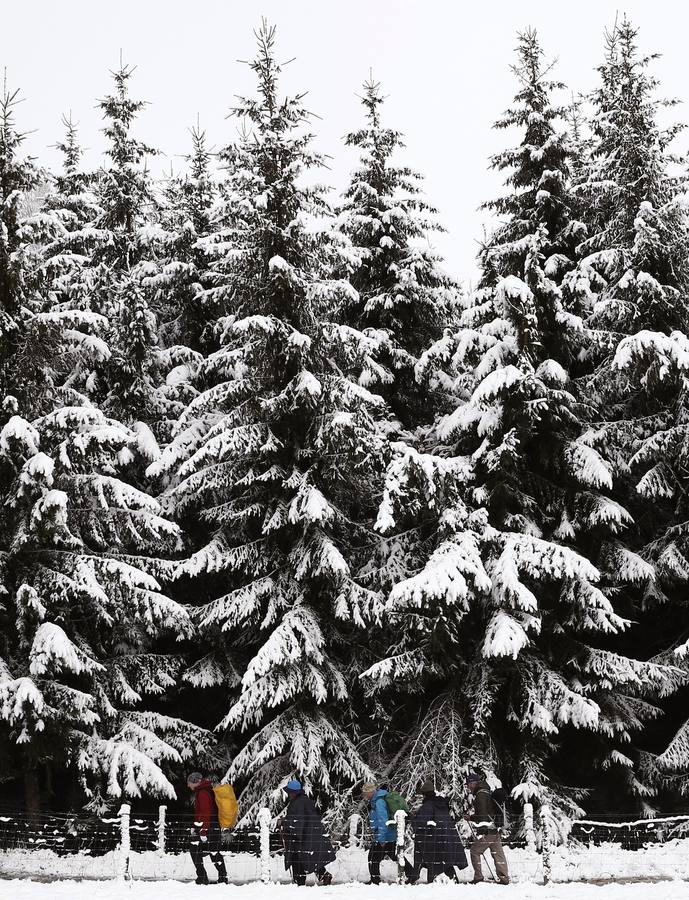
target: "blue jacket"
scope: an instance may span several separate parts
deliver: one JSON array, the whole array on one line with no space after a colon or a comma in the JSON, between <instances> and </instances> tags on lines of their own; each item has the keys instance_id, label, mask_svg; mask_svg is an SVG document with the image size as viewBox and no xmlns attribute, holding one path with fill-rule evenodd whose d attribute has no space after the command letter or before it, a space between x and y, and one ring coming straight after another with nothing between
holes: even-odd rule
<instances>
[{"instance_id":1,"label":"blue jacket","mask_svg":"<svg viewBox=\"0 0 689 900\"><path fill-rule=\"evenodd\" d=\"M383 789L378 789L374 794L369 804L369 820L373 841L377 843L394 843L397 837L395 824L388 825L387 822L392 820L386 803L384 799L388 792Z\"/></svg>"}]
</instances>

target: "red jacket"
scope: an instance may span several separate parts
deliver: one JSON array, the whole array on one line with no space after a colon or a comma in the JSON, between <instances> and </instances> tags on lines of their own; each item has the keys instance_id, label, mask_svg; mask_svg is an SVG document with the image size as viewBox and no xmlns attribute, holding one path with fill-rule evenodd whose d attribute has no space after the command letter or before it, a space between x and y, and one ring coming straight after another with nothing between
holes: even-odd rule
<instances>
[{"instance_id":1,"label":"red jacket","mask_svg":"<svg viewBox=\"0 0 689 900\"><path fill-rule=\"evenodd\" d=\"M212 784L209 779L203 779L200 783L193 788L195 796L194 822L199 828L200 835L206 835L213 822L217 823L218 819L217 806L215 800Z\"/></svg>"}]
</instances>

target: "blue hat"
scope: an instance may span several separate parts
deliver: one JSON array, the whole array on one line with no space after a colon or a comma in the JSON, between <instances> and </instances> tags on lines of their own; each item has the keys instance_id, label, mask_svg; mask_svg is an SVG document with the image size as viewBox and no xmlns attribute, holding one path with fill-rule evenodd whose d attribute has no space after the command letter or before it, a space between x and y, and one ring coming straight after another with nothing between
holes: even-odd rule
<instances>
[{"instance_id":1,"label":"blue hat","mask_svg":"<svg viewBox=\"0 0 689 900\"><path fill-rule=\"evenodd\" d=\"M481 781L481 777L475 772L471 771L467 774L466 783L469 784Z\"/></svg>"},{"instance_id":2,"label":"blue hat","mask_svg":"<svg viewBox=\"0 0 689 900\"><path fill-rule=\"evenodd\" d=\"M289 792L293 791L298 792L302 790L302 785L299 781L295 779L291 779L283 789L284 791Z\"/></svg>"}]
</instances>

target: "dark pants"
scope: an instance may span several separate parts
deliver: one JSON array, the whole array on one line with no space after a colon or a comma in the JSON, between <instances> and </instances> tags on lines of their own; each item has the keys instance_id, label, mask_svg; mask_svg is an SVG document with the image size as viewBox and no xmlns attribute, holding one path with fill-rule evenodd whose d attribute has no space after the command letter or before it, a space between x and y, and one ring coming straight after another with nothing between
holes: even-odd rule
<instances>
[{"instance_id":1,"label":"dark pants","mask_svg":"<svg viewBox=\"0 0 689 900\"><path fill-rule=\"evenodd\" d=\"M192 836L190 848L190 854L198 877L207 875L203 860L204 856L208 854L217 871L219 878L227 875L224 859L220 851L221 843L221 834L220 829L211 827L208 832L207 837L207 841L202 841L199 835Z\"/></svg>"},{"instance_id":2,"label":"dark pants","mask_svg":"<svg viewBox=\"0 0 689 900\"><path fill-rule=\"evenodd\" d=\"M304 870L303 864L300 862L294 862L291 866L292 877L293 881L296 885L303 886L306 884L307 873ZM321 867L315 870L316 879L320 880L326 873L325 867Z\"/></svg>"},{"instance_id":3,"label":"dark pants","mask_svg":"<svg viewBox=\"0 0 689 900\"><path fill-rule=\"evenodd\" d=\"M369 851L368 860L368 867L372 882L376 883L380 883L380 864L385 857L397 862L397 847L394 841L386 843L373 843ZM418 879L418 875L413 866L405 857L404 862L405 876L410 881L414 881Z\"/></svg>"},{"instance_id":4,"label":"dark pants","mask_svg":"<svg viewBox=\"0 0 689 900\"><path fill-rule=\"evenodd\" d=\"M430 864L420 863L417 868L415 864L415 876L413 880L417 880L421 869L425 868L427 872L427 883L432 883L437 876L442 873L456 881L457 877L454 866L441 863L432 863Z\"/></svg>"}]
</instances>

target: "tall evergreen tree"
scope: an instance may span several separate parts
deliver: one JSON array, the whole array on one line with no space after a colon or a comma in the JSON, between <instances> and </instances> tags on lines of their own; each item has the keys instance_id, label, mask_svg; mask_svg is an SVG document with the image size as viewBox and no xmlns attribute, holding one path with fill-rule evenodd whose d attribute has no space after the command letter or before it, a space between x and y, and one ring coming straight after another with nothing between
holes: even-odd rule
<instances>
[{"instance_id":1,"label":"tall evergreen tree","mask_svg":"<svg viewBox=\"0 0 689 900\"><path fill-rule=\"evenodd\" d=\"M29 421L17 414L9 418L0 432L0 464L10 488L1 519L5 543L3 565L8 622L4 635L5 660L0 679L0 717L16 749L14 761L29 768L68 765L78 776L86 792L97 797L139 796L143 792L174 797L168 775L187 758L211 747L207 735L187 723L155 711L161 697L175 684L182 665L178 653L164 650L193 632L186 610L162 594L159 578L166 576L166 565L156 555L175 550L179 530L161 514L159 504L120 476L137 452L137 434L107 417L84 399L78 406L71 390L69 405L62 405L63 390L54 390L52 410Z\"/></svg>"},{"instance_id":2,"label":"tall evergreen tree","mask_svg":"<svg viewBox=\"0 0 689 900\"><path fill-rule=\"evenodd\" d=\"M365 127L347 135L347 145L359 148L362 155L345 194L339 217L340 227L358 251L359 259L351 274L351 282L357 291L357 299L344 310L345 320L359 329L383 330L389 341L385 361L395 376L383 393L404 426L414 427L433 415L426 391L420 387L414 376L414 366L421 352L442 335L443 327L452 322L458 287L440 267L440 259L429 243L430 232L442 230L433 217L437 211L421 198L421 176L408 167L400 166L393 158L404 146L401 134L381 124L381 108L385 100L378 83L371 79L364 84L362 102L366 115Z\"/></svg>"},{"instance_id":3,"label":"tall evergreen tree","mask_svg":"<svg viewBox=\"0 0 689 900\"><path fill-rule=\"evenodd\" d=\"M118 419L144 422L148 428L171 417L165 398L158 389L164 379L158 348L158 323L150 302L150 291L143 281L156 263L160 233L157 205L146 164L147 158L157 152L132 135L132 126L146 103L130 98L129 84L134 68L122 65L113 75L116 91L99 102L106 124L103 131L108 141L106 153L110 163L99 172L97 193L101 212L94 225L107 234L107 239L92 256L90 303L93 310L106 316L113 325L110 354L107 365L97 376L96 386L103 398L104 408Z\"/></svg>"},{"instance_id":4,"label":"tall evergreen tree","mask_svg":"<svg viewBox=\"0 0 689 900\"><path fill-rule=\"evenodd\" d=\"M173 472L176 482L169 493L181 515L192 511L210 532L205 545L180 567L180 575L194 577L193 590L213 597L197 611L204 638L215 650L194 673L197 680L234 687L233 697L220 725L240 747L228 775L244 782L243 809L247 815L261 802L281 803L280 787L286 775L296 772L318 796L328 798L370 773L356 746L360 713L352 702L360 628L380 599L357 580L371 541L375 479L382 476L387 443L376 422L384 403L366 387L386 374L375 358L379 348L376 338L336 322L342 302L357 300L351 285L328 276L339 245L311 222L329 215L322 188L305 185L305 175L323 161L312 148L302 97L278 98L279 66L274 59L274 29L264 23L258 34L258 55L250 65L258 80L258 97L241 100L234 114L246 123L246 137L223 153L230 175L224 194L235 199L218 239L226 251L215 265L216 295L226 311L216 322L220 348L205 359L196 376L200 392L182 416L179 433L152 472Z\"/></svg>"},{"instance_id":5,"label":"tall evergreen tree","mask_svg":"<svg viewBox=\"0 0 689 900\"><path fill-rule=\"evenodd\" d=\"M637 31L626 18L607 37L606 59L600 70L601 84L594 97L593 159L585 186L592 231L580 269L592 272L589 326L594 366L589 377L589 395L605 413L599 427L618 472L618 491L635 518L634 546L650 564L649 575L635 599L636 616L643 621L642 653L686 667L685 643L689 624L684 611L689 565L685 502L687 418L686 398L687 334L689 327L689 226L685 206L686 177L670 147L681 126L659 127L660 113L674 102L656 98L658 82L648 71L654 56L642 56L637 49ZM678 720L676 738L659 758L646 755L647 772L662 787L687 792L689 784L683 774L687 756L687 725ZM658 752L663 749L649 741L648 745Z\"/></svg>"},{"instance_id":6,"label":"tall evergreen tree","mask_svg":"<svg viewBox=\"0 0 689 900\"><path fill-rule=\"evenodd\" d=\"M207 145L205 132L198 127L191 128L192 151L186 158L188 169L182 176L171 177L166 187L163 223L169 234L165 242L165 259L159 274L148 282L156 287L156 303L166 346L184 344L196 352L200 351L210 337L208 333L213 317L204 301L204 279L209 267L208 251L204 243L212 232L212 219L217 187L210 170L212 154Z\"/></svg>"},{"instance_id":7,"label":"tall evergreen tree","mask_svg":"<svg viewBox=\"0 0 689 900\"><path fill-rule=\"evenodd\" d=\"M28 382L36 371L36 361L29 358L18 360L16 355L18 338L28 310L27 283L28 272L26 262L29 243L23 231L23 204L39 182L39 174L32 160L22 155L22 147L25 137L17 128L15 120L16 107L19 101L19 91L9 91L5 80L0 98L0 385L3 397L21 391L20 372L27 371Z\"/></svg>"},{"instance_id":8,"label":"tall evergreen tree","mask_svg":"<svg viewBox=\"0 0 689 900\"><path fill-rule=\"evenodd\" d=\"M40 357L33 357L31 353L23 354L25 326L29 313L29 272L27 268L28 244L23 229L23 207L39 183L39 176L33 161L21 154L25 136L17 128L15 117L20 92L9 90L4 78L0 100L0 385L2 396L0 423L4 424L18 408L18 395L23 402L30 396L40 370L36 364ZM4 533L0 542L0 690L11 674L9 666L12 649L13 608L10 602L13 580L10 563L8 534ZM38 787L34 767L29 765L24 768L24 783L27 808L32 815L37 815L39 804ZM22 772L13 756L13 747L4 728L0 733L0 757L4 770ZM2 467L0 471L0 503L5 506L11 494L11 475Z\"/></svg>"},{"instance_id":9,"label":"tall evergreen tree","mask_svg":"<svg viewBox=\"0 0 689 900\"><path fill-rule=\"evenodd\" d=\"M422 571L394 587L386 607L400 638L365 676L375 691L423 690L422 717L404 752L410 782L420 775L420 753L445 765L460 752L466 764L478 764L512 784L515 799L550 801L562 810L574 809L578 793L562 784L556 762L557 749L582 731L601 736L598 746L589 740L587 760L597 756L599 766L633 766L620 748L656 709L647 700L680 676L677 669L635 660L610 648L609 636L623 632L629 623L613 606L619 586L648 578L648 564L619 540L630 514L610 497L611 469L597 450L568 371L583 323L565 308L560 283L575 264L575 246L583 228L572 218L569 194L569 148L552 95L559 85L550 79L535 32L520 35L515 70L520 86L513 108L498 123L498 127L519 126L524 136L518 147L495 156L493 166L508 173L509 194L489 206L505 217L482 254L483 276L454 336L446 335L425 357L419 369L452 388L453 409L438 422L436 456L407 451L392 465L378 526L383 529L434 521L439 531L436 547ZM443 377L432 373L449 362L449 371ZM412 508L416 521L404 518ZM460 791L455 780L446 787Z\"/></svg>"},{"instance_id":10,"label":"tall evergreen tree","mask_svg":"<svg viewBox=\"0 0 689 900\"><path fill-rule=\"evenodd\" d=\"M108 239L108 233L95 228L93 224L101 213L94 190L95 175L83 172L81 164L83 152L79 144L77 126L70 116L61 120L65 131L64 138L55 145L63 157L62 171L52 179L49 191L32 223L34 227L34 239L39 249L36 277L39 288L46 297L48 306L58 306L64 302L74 304L76 294L80 294L80 302L84 305L84 295L87 289L83 282L82 273L95 249Z\"/></svg>"},{"instance_id":11,"label":"tall evergreen tree","mask_svg":"<svg viewBox=\"0 0 689 900\"><path fill-rule=\"evenodd\" d=\"M3 633L0 672L0 717L4 751L12 767L31 774L34 813L40 772L65 765L94 799L151 793L174 797L170 776L187 758L212 752L208 733L160 711L183 666L175 644L194 632L187 612L162 592L161 581L170 570L162 556L177 551L180 529L164 517L159 503L140 489L132 475L148 464L146 435L107 415L96 403L112 395L95 387L90 373L107 371L113 355L108 317L92 309L88 268L105 249L113 233L105 220L94 230L86 221L95 206L84 194L73 135L67 134L65 174L40 210L23 226L49 290L38 298L23 298L23 324L15 338L14 383L18 382L18 360L37 356L41 369L21 370L21 391L7 395L0 421L0 479L3 487L1 563L3 594ZM26 282L19 251L13 257L15 284ZM87 267L75 248L83 249L95 238ZM21 192L5 205L12 212L22 200ZM25 276L40 285L36 270Z\"/></svg>"},{"instance_id":12,"label":"tall evergreen tree","mask_svg":"<svg viewBox=\"0 0 689 900\"><path fill-rule=\"evenodd\" d=\"M678 124L663 128L658 125L659 112L677 102L655 97L658 82L647 70L655 56L640 56L637 47L637 31L626 18L606 35L606 58L599 69L600 85L593 95L591 160L580 192L584 200L589 235L580 248L581 261L575 276L588 295L588 323L598 349L593 358L608 357L621 336L646 328L668 331L686 324L684 305L678 301L678 292L687 281L686 221L681 202L687 179L681 172L672 175L671 170L680 161L670 148L682 126Z\"/></svg>"}]
</instances>

